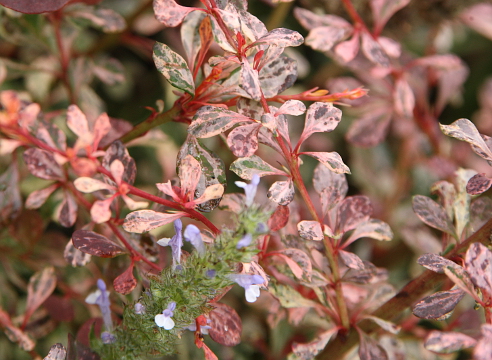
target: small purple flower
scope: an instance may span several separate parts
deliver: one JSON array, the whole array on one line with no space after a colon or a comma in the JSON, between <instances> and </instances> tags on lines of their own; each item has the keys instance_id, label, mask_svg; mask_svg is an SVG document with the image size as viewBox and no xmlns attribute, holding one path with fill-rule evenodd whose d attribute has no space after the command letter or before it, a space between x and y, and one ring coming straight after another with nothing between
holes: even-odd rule
<instances>
[{"instance_id":1,"label":"small purple flower","mask_svg":"<svg viewBox=\"0 0 492 360\"><path fill-rule=\"evenodd\" d=\"M239 285L245 289L246 300L251 303L256 301L256 300L260 295L260 289L259 284L263 284L264 280L260 275L236 274L232 274L228 276L230 280L235 282Z\"/></svg>"},{"instance_id":2,"label":"small purple flower","mask_svg":"<svg viewBox=\"0 0 492 360\"><path fill-rule=\"evenodd\" d=\"M174 326L175 324L172 318L171 318L176 307L176 303L174 302L170 302L167 307L167 308L163 310L162 314L159 314L155 316L155 322L157 326L162 327L167 330L171 330Z\"/></svg>"},{"instance_id":3,"label":"small purple flower","mask_svg":"<svg viewBox=\"0 0 492 360\"><path fill-rule=\"evenodd\" d=\"M252 241L252 235L249 233L248 233L242 237L238 242L236 246L237 249L242 249L240 248L246 247L250 245Z\"/></svg>"},{"instance_id":4,"label":"small purple flower","mask_svg":"<svg viewBox=\"0 0 492 360\"><path fill-rule=\"evenodd\" d=\"M258 183L259 185L260 177L256 174L254 174L251 180L250 184L244 183L246 182L236 181L235 183L237 186L243 188L245 192L246 200L245 202L248 207L252 205L254 201L254 198L256 194Z\"/></svg>"},{"instance_id":5,"label":"small purple flower","mask_svg":"<svg viewBox=\"0 0 492 360\"><path fill-rule=\"evenodd\" d=\"M192 244L200 255L202 257L205 253L205 246L199 229L195 225L191 224L186 227L186 228L184 232L184 239Z\"/></svg>"},{"instance_id":6,"label":"small purple flower","mask_svg":"<svg viewBox=\"0 0 492 360\"><path fill-rule=\"evenodd\" d=\"M98 289L94 292L88 295L85 300L89 304L94 304L98 305L100 309L102 314L105 327L108 332L112 331L113 326L112 322L110 306L109 295L109 291L107 291L106 285L102 279L98 279L97 283Z\"/></svg>"},{"instance_id":7,"label":"small purple flower","mask_svg":"<svg viewBox=\"0 0 492 360\"><path fill-rule=\"evenodd\" d=\"M140 315L145 313L145 306L139 302L138 302L134 305L134 309L135 313Z\"/></svg>"},{"instance_id":8,"label":"small purple flower","mask_svg":"<svg viewBox=\"0 0 492 360\"><path fill-rule=\"evenodd\" d=\"M157 241L157 244L164 246L171 246L172 250L173 263L173 267L180 263L181 255L181 247L183 246L182 227L182 223L180 219L174 220L174 226L176 234L170 239L168 238L164 238Z\"/></svg>"},{"instance_id":9,"label":"small purple flower","mask_svg":"<svg viewBox=\"0 0 492 360\"><path fill-rule=\"evenodd\" d=\"M214 278L216 275L216 270L214 269L210 269L206 271L205 275L210 278Z\"/></svg>"},{"instance_id":10,"label":"small purple flower","mask_svg":"<svg viewBox=\"0 0 492 360\"><path fill-rule=\"evenodd\" d=\"M256 228L255 231L260 234L264 234L268 232L269 229L267 224L263 222L259 222L261 223L258 223Z\"/></svg>"},{"instance_id":11,"label":"small purple flower","mask_svg":"<svg viewBox=\"0 0 492 360\"><path fill-rule=\"evenodd\" d=\"M116 340L116 336L113 334L107 331L106 331L101 334L102 343L103 342L105 344L110 344L115 342Z\"/></svg>"}]
</instances>

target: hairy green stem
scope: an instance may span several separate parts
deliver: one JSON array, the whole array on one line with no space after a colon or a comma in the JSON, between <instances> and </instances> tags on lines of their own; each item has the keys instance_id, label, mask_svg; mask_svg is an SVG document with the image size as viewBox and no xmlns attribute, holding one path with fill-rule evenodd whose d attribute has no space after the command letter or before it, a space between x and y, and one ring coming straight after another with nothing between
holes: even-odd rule
<instances>
[{"instance_id":1,"label":"hairy green stem","mask_svg":"<svg viewBox=\"0 0 492 360\"><path fill-rule=\"evenodd\" d=\"M387 320L393 320L404 311L422 298L425 294L439 286L445 280L446 276L442 274L437 273L427 270L404 286L397 294L371 314L375 316ZM317 357L318 360L342 359L345 354L354 346L357 344L359 338L356 330L352 330L344 336L339 336L326 347ZM492 228L492 218L486 223L479 230L467 239L455 247L446 258L450 259L464 252L472 243L479 242L483 244L488 244L491 242ZM358 325L363 332L368 333L373 332L379 328L373 321L363 320Z\"/></svg>"}]
</instances>

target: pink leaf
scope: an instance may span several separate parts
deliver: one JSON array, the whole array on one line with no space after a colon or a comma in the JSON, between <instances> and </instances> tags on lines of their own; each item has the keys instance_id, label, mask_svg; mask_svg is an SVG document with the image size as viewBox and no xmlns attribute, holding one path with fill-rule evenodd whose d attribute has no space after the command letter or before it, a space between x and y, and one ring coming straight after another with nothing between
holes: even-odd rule
<instances>
[{"instance_id":1,"label":"pink leaf","mask_svg":"<svg viewBox=\"0 0 492 360\"><path fill-rule=\"evenodd\" d=\"M140 233L146 232L156 228L172 222L182 217L188 216L188 214L184 212L166 213L157 212L152 210L141 210L132 212L126 216L125 221L123 227L127 232Z\"/></svg>"},{"instance_id":2,"label":"pink leaf","mask_svg":"<svg viewBox=\"0 0 492 360\"><path fill-rule=\"evenodd\" d=\"M319 241L323 240L324 237L322 228L319 222L315 221L311 221L303 220L297 224L297 228L301 237L308 240L312 240Z\"/></svg>"},{"instance_id":3,"label":"pink leaf","mask_svg":"<svg viewBox=\"0 0 492 360\"><path fill-rule=\"evenodd\" d=\"M351 28L328 26L319 27L312 29L306 39L306 44L316 50L323 52L327 52L331 50L335 45L346 38L352 32Z\"/></svg>"},{"instance_id":4,"label":"pink leaf","mask_svg":"<svg viewBox=\"0 0 492 360\"><path fill-rule=\"evenodd\" d=\"M417 303L413 308L413 314L418 317L424 319L438 319L453 311L460 300L464 297L465 293L462 289L456 289L455 290L441 291L426 297Z\"/></svg>"},{"instance_id":5,"label":"pink leaf","mask_svg":"<svg viewBox=\"0 0 492 360\"><path fill-rule=\"evenodd\" d=\"M56 161L52 153L46 151L38 148L30 148L24 152L23 157L25 161L29 171L35 176L43 179L50 180L63 180L64 176L63 171L59 164Z\"/></svg>"},{"instance_id":6,"label":"pink leaf","mask_svg":"<svg viewBox=\"0 0 492 360\"><path fill-rule=\"evenodd\" d=\"M302 142L306 139L312 134L318 132L329 132L333 131L341 120L342 113L340 109L334 107L331 103L320 102L316 102L308 108L306 116L305 126L303 132L301 136Z\"/></svg>"},{"instance_id":7,"label":"pink leaf","mask_svg":"<svg viewBox=\"0 0 492 360\"><path fill-rule=\"evenodd\" d=\"M183 20L189 12L196 10L195 8L187 7L182 6L177 4L174 0L154 0L153 5L155 15L158 21L162 23L167 27L175 27L179 25Z\"/></svg>"},{"instance_id":8,"label":"pink leaf","mask_svg":"<svg viewBox=\"0 0 492 360\"><path fill-rule=\"evenodd\" d=\"M184 159L181 160L179 170L179 176L181 184L181 193L190 201L194 200L195 194L195 190L200 179L201 173L201 167L199 162L191 155L187 155Z\"/></svg>"},{"instance_id":9,"label":"pink leaf","mask_svg":"<svg viewBox=\"0 0 492 360\"><path fill-rule=\"evenodd\" d=\"M353 60L359 52L360 46L360 41L358 31L348 40L339 43L335 46L334 50L335 54L339 57L345 62L349 62Z\"/></svg>"},{"instance_id":10,"label":"pink leaf","mask_svg":"<svg viewBox=\"0 0 492 360\"><path fill-rule=\"evenodd\" d=\"M340 260L348 267L357 270L364 270L365 266L361 259L356 254L342 250L339 250L338 253L340 257Z\"/></svg>"},{"instance_id":11,"label":"pink leaf","mask_svg":"<svg viewBox=\"0 0 492 360\"><path fill-rule=\"evenodd\" d=\"M300 343L294 342L292 345L292 349L295 355L302 359L312 359L322 350L326 347L326 345L332 337L333 335L337 333L338 329L337 327L334 327L328 330L327 330L320 334L313 340L307 343Z\"/></svg>"},{"instance_id":12,"label":"pink leaf","mask_svg":"<svg viewBox=\"0 0 492 360\"><path fill-rule=\"evenodd\" d=\"M378 29L383 29L385 24L391 17L395 13L399 10L407 5L411 0L371 0L370 3L375 23L375 27Z\"/></svg>"},{"instance_id":13,"label":"pink leaf","mask_svg":"<svg viewBox=\"0 0 492 360\"><path fill-rule=\"evenodd\" d=\"M275 114L275 116L277 116L281 114L298 115L302 115L306 110L306 106L301 101L297 100L288 100L283 104L281 106Z\"/></svg>"},{"instance_id":14,"label":"pink leaf","mask_svg":"<svg viewBox=\"0 0 492 360\"><path fill-rule=\"evenodd\" d=\"M474 175L472 178L470 178L466 186L466 190L468 194L473 195L477 195L482 193L488 190L492 185L492 179L484 175L486 174L483 173L482 173Z\"/></svg>"},{"instance_id":15,"label":"pink leaf","mask_svg":"<svg viewBox=\"0 0 492 360\"><path fill-rule=\"evenodd\" d=\"M415 104L415 97L413 93L412 89L406 80L400 77L396 82L393 95L394 101L394 105L396 113L402 116L409 118L413 118L413 111Z\"/></svg>"},{"instance_id":16,"label":"pink leaf","mask_svg":"<svg viewBox=\"0 0 492 360\"><path fill-rule=\"evenodd\" d=\"M461 13L460 17L463 22L471 28L486 37L492 40L492 5L484 2L482 3L476 4L470 7Z\"/></svg>"},{"instance_id":17,"label":"pink leaf","mask_svg":"<svg viewBox=\"0 0 492 360\"><path fill-rule=\"evenodd\" d=\"M373 211L373 209L369 199L366 196L360 195L345 198L342 202L338 208L337 215L337 233L344 233L348 231L352 230L356 228L363 222L368 221Z\"/></svg>"},{"instance_id":18,"label":"pink leaf","mask_svg":"<svg viewBox=\"0 0 492 360\"><path fill-rule=\"evenodd\" d=\"M360 360L388 360L387 354L383 348L377 342L377 341L371 338L363 332L359 331L360 344L359 345L359 354Z\"/></svg>"},{"instance_id":19,"label":"pink leaf","mask_svg":"<svg viewBox=\"0 0 492 360\"><path fill-rule=\"evenodd\" d=\"M114 187L99 180L87 177L80 177L74 180L74 185L77 190L81 192L88 193L90 193L101 190L116 190L115 187Z\"/></svg>"},{"instance_id":20,"label":"pink leaf","mask_svg":"<svg viewBox=\"0 0 492 360\"><path fill-rule=\"evenodd\" d=\"M384 140L388 131L392 115L391 109L386 107L379 107L374 111L367 113L356 121L352 123L346 135L347 140L351 143L356 146L367 148L376 146Z\"/></svg>"},{"instance_id":21,"label":"pink leaf","mask_svg":"<svg viewBox=\"0 0 492 360\"><path fill-rule=\"evenodd\" d=\"M94 126L93 133L94 137L93 144L93 151L96 151L99 144L103 137L108 134L112 127L108 116L106 113L102 113L96 120Z\"/></svg>"},{"instance_id":22,"label":"pink leaf","mask_svg":"<svg viewBox=\"0 0 492 360\"><path fill-rule=\"evenodd\" d=\"M107 221L111 218L111 211L110 207L113 200L113 198L107 198L109 199L95 201L92 206L90 211L93 221L99 224L99 223L103 223Z\"/></svg>"},{"instance_id":23,"label":"pink leaf","mask_svg":"<svg viewBox=\"0 0 492 360\"><path fill-rule=\"evenodd\" d=\"M348 185L345 174L339 174L335 173L327 168L327 167L320 163L316 167L314 171L313 180L313 185L315 190L320 194L324 189L330 188L330 191L335 191L338 193L337 198L343 199L346 195L348 191Z\"/></svg>"},{"instance_id":24,"label":"pink leaf","mask_svg":"<svg viewBox=\"0 0 492 360\"><path fill-rule=\"evenodd\" d=\"M444 268L448 266L453 267L460 267L452 261L435 254L429 253L423 255L418 258L417 262L421 265L430 270L439 273L444 273Z\"/></svg>"},{"instance_id":25,"label":"pink leaf","mask_svg":"<svg viewBox=\"0 0 492 360\"><path fill-rule=\"evenodd\" d=\"M240 83L240 87L254 100L259 101L261 100L262 92L262 85L260 84L259 75L257 70L252 68L248 60L246 58L242 63L240 74L241 79Z\"/></svg>"},{"instance_id":26,"label":"pink leaf","mask_svg":"<svg viewBox=\"0 0 492 360\"><path fill-rule=\"evenodd\" d=\"M425 340L424 345L425 348L431 351L441 353L451 353L456 351L474 346L477 342L476 340L464 334L456 332L443 332L433 330L435 331L431 331Z\"/></svg>"},{"instance_id":27,"label":"pink leaf","mask_svg":"<svg viewBox=\"0 0 492 360\"><path fill-rule=\"evenodd\" d=\"M37 190L29 194L28 198L26 199L25 206L28 209L36 209L43 205L49 196L58 188L58 184L53 184L43 189Z\"/></svg>"},{"instance_id":28,"label":"pink leaf","mask_svg":"<svg viewBox=\"0 0 492 360\"><path fill-rule=\"evenodd\" d=\"M105 258L112 258L120 255L126 253L126 250L124 248L100 234L87 230L76 230L72 236L72 240L74 247L83 252L92 255Z\"/></svg>"},{"instance_id":29,"label":"pink leaf","mask_svg":"<svg viewBox=\"0 0 492 360\"><path fill-rule=\"evenodd\" d=\"M86 117L77 105L69 105L67 113L67 125L71 131L79 137L85 137L89 132L90 134L89 125Z\"/></svg>"},{"instance_id":30,"label":"pink leaf","mask_svg":"<svg viewBox=\"0 0 492 360\"><path fill-rule=\"evenodd\" d=\"M19 112L19 116L18 123L20 127L26 130L31 131L36 122L41 109L40 108L39 104L35 103L33 103L28 105L23 109Z\"/></svg>"},{"instance_id":31,"label":"pink leaf","mask_svg":"<svg viewBox=\"0 0 492 360\"><path fill-rule=\"evenodd\" d=\"M447 215L446 212L442 206L431 199L425 196L421 195L414 195L412 203L414 212L419 218L422 221L428 225L441 231L446 232L455 237L456 237L454 227Z\"/></svg>"},{"instance_id":32,"label":"pink leaf","mask_svg":"<svg viewBox=\"0 0 492 360\"><path fill-rule=\"evenodd\" d=\"M201 196L195 200L194 201L195 204L201 204L208 201L213 200L219 199L223 196L224 190L224 186L221 184L215 184L207 187Z\"/></svg>"},{"instance_id":33,"label":"pink leaf","mask_svg":"<svg viewBox=\"0 0 492 360\"><path fill-rule=\"evenodd\" d=\"M382 36L381 35L378 39L379 44L381 45L385 53L390 57L395 58L399 58L401 54L401 44L398 42L392 39Z\"/></svg>"},{"instance_id":34,"label":"pink leaf","mask_svg":"<svg viewBox=\"0 0 492 360\"><path fill-rule=\"evenodd\" d=\"M27 321L38 307L51 295L54 290L56 286L57 279L54 271L54 267L49 266L40 271L35 273L29 280L28 289L27 303L24 317L24 321Z\"/></svg>"},{"instance_id":35,"label":"pink leaf","mask_svg":"<svg viewBox=\"0 0 492 360\"><path fill-rule=\"evenodd\" d=\"M312 266L311 261L309 257L305 252L298 249L290 248L276 251L275 254L282 255L282 257L290 268L295 276L299 279L305 278L307 281L311 281L312 271Z\"/></svg>"},{"instance_id":36,"label":"pink leaf","mask_svg":"<svg viewBox=\"0 0 492 360\"><path fill-rule=\"evenodd\" d=\"M43 360L65 360L67 355L67 351L64 346L60 343L55 343L57 344L52 345L48 354Z\"/></svg>"},{"instance_id":37,"label":"pink leaf","mask_svg":"<svg viewBox=\"0 0 492 360\"><path fill-rule=\"evenodd\" d=\"M379 43L373 39L372 35L365 31L361 31L362 39L362 51L367 58L373 63L382 67L387 68L391 65L388 57Z\"/></svg>"},{"instance_id":38,"label":"pink leaf","mask_svg":"<svg viewBox=\"0 0 492 360\"><path fill-rule=\"evenodd\" d=\"M349 173L350 175L350 170L347 165L344 164L340 156L337 152L302 152L298 154L301 155L301 154L310 156L316 159L325 166L332 171L338 174L345 173Z\"/></svg>"},{"instance_id":39,"label":"pink leaf","mask_svg":"<svg viewBox=\"0 0 492 360\"><path fill-rule=\"evenodd\" d=\"M293 201L295 193L294 187L293 183L291 179L285 181L278 181L274 182L268 191L267 196L269 199L275 202L280 205L287 205Z\"/></svg>"},{"instance_id":40,"label":"pink leaf","mask_svg":"<svg viewBox=\"0 0 492 360\"><path fill-rule=\"evenodd\" d=\"M483 245L479 243L474 243L467 249L465 260L465 267L470 276L473 283L484 291L490 296L492 296L492 252Z\"/></svg>"},{"instance_id":41,"label":"pink leaf","mask_svg":"<svg viewBox=\"0 0 492 360\"><path fill-rule=\"evenodd\" d=\"M254 124L245 125L237 127L230 132L227 138L228 145L235 156L240 157L245 157L252 156L258 149L258 134L261 128L261 124L253 123Z\"/></svg>"},{"instance_id":42,"label":"pink leaf","mask_svg":"<svg viewBox=\"0 0 492 360\"><path fill-rule=\"evenodd\" d=\"M478 303L482 302L478 297L475 290L474 286L468 273L462 268L458 266L448 266L444 268L444 273L462 290L466 292L474 298Z\"/></svg>"},{"instance_id":43,"label":"pink leaf","mask_svg":"<svg viewBox=\"0 0 492 360\"><path fill-rule=\"evenodd\" d=\"M481 328L483 337L479 340L474 349L473 354L473 360L490 360L492 357L492 325L488 324L483 324Z\"/></svg>"},{"instance_id":44,"label":"pink leaf","mask_svg":"<svg viewBox=\"0 0 492 360\"><path fill-rule=\"evenodd\" d=\"M382 241L389 241L393 238L393 234L388 224L380 220L376 219L369 219L369 220L359 224L355 229L348 239L344 242L344 246L360 238L367 237L377 240Z\"/></svg>"},{"instance_id":45,"label":"pink leaf","mask_svg":"<svg viewBox=\"0 0 492 360\"><path fill-rule=\"evenodd\" d=\"M133 263L124 272L114 279L113 284L114 290L119 293L125 295L130 294L137 284L137 280L135 278L133 274Z\"/></svg>"},{"instance_id":46,"label":"pink leaf","mask_svg":"<svg viewBox=\"0 0 492 360\"><path fill-rule=\"evenodd\" d=\"M250 46L255 46L263 44L273 44L278 47L293 47L298 46L302 44L304 40L302 36L297 32L289 29L283 28L276 28L266 34L259 39L253 44Z\"/></svg>"},{"instance_id":47,"label":"pink leaf","mask_svg":"<svg viewBox=\"0 0 492 360\"><path fill-rule=\"evenodd\" d=\"M335 27L344 28L351 30L352 29L352 25L344 19L340 17L333 15L318 15L308 10L299 7L294 9L294 14L296 18L301 24L305 29L311 30L318 27L325 26L331 26Z\"/></svg>"},{"instance_id":48,"label":"pink leaf","mask_svg":"<svg viewBox=\"0 0 492 360\"><path fill-rule=\"evenodd\" d=\"M226 110L220 107L208 106L202 106L197 112L192 123L191 124L188 129L189 133L199 138L207 138L221 133L229 129L239 122L251 122L251 119L245 116L229 110Z\"/></svg>"}]
</instances>

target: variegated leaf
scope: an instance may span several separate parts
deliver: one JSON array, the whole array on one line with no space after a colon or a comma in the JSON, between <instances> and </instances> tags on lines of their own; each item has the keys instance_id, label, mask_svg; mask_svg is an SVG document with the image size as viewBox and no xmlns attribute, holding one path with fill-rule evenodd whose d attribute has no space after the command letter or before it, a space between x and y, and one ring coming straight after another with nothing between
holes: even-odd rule
<instances>
[{"instance_id":1,"label":"variegated leaf","mask_svg":"<svg viewBox=\"0 0 492 360\"><path fill-rule=\"evenodd\" d=\"M195 8L187 7L182 6L177 4L174 0L154 0L153 5L154 13L158 21L162 23L167 27L176 27L181 23L188 13L195 10Z\"/></svg>"},{"instance_id":2,"label":"variegated leaf","mask_svg":"<svg viewBox=\"0 0 492 360\"><path fill-rule=\"evenodd\" d=\"M285 181L278 181L274 182L268 191L267 196L269 199L275 202L280 205L287 205L294 200L295 191L293 183L291 179Z\"/></svg>"},{"instance_id":3,"label":"variegated leaf","mask_svg":"<svg viewBox=\"0 0 492 360\"><path fill-rule=\"evenodd\" d=\"M190 134L199 138L208 138L219 134L229 129L240 122L251 122L251 119L245 116L229 110L220 107L208 106L202 106L197 112L191 125L189 126L188 131Z\"/></svg>"},{"instance_id":4,"label":"variegated leaf","mask_svg":"<svg viewBox=\"0 0 492 360\"><path fill-rule=\"evenodd\" d=\"M468 249L466 253L465 262L466 269L469 274L472 281L475 285L479 287L492 297L492 252L483 245L479 243L473 243Z\"/></svg>"},{"instance_id":5,"label":"variegated leaf","mask_svg":"<svg viewBox=\"0 0 492 360\"><path fill-rule=\"evenodd\" d=\"M438 319L453 311L460 300L464 297L465 293L463 290L459 289L453 289L455 290L441 291L426 297L417 303L413 308L413 314L419 318L428 319Z\"/></svg>"},{"instance_id":6,"label":"variegated leaf","mask_svg":"<svg viewBox=\"0 0 492 360\"><path fill-rule=\"evenodd\" d=\"M427 337L424 343L424 347L429 350L434 352L443 353L451 353L456 351L474 346L477 342L476 340L464 334L456 332L451 332L431 331Z\"/></svg>"},{"instance_id":7,"label":"variegated leaf","mask_svg":"<svg viewBox=\"0 0 492 360\"><path fill-rule=\"evenodd\" d=\"M336 152L302 152L298 155L307 155L313 157L332 171L338 174L345 173L349 173L350 175L350 170L347 165L344 164L342 159L340 155Z\"/></svg>"},{"instance_id":8,"label":"variegated leaf","mask_svg":"<svg viewBox=\"0 0 492 360\"><path fill-rule=\"evenodd\" d=\"M331 103L320 102L316 102L310 106L307 111L305 124L303 132L301 136L302 142L306 139L312 134L318 132L329 132L333 131L341 120L342 113L340 109L334 107Z\"/></svg>"},{"instance_id":9,"label":"variegated leaf","mask_svg":"<svg viewBox=\"0 0 492 360\"><path fill-rule=\"evenodd\" d=\"M156 228L172 222L179 218L188 216L188 214L184 212L166 213L157 212L152 210L141 210L132 212L126 216L125 221L123 227L127 232L140 233L146 232Z\"/></svg>"},{"instance_id":10,"label":"variegated leaf","mask_svg":"<svg viewBox=\"0 0 492 360\"><path fill-rule=\"evenodd\" d=\"M156 42L153 49L153 59L158 71L162 73L172 86L184 91L193 96L195 91L193 76L185 60L168 46L162 43Z\"/></svg>"},{"instance_id":11,"label":"variegated leaf","mask_svg":"<svg viewBox=\"0 0 492 360\"><path fill-rule=\"evenodd\" d=\"M254 155L252 156L238 159L233 162L230 167L230 170L237 174L240 178L247 180L251 180L254 174L256 174L261 177L269 175L282 175L286 176L288 175L284 172L275 168L261 159L260 157Z\"/></svg>"},{"instance_id":12,"label":"variegated leaf","mask_svg":"<svg viewBox=\"0 0 492 360\"><path fill-rule=\"evenodd\" d=\"M261 124L254 123L252 124L239 126L232 130L229 134L227 138L227 143L229 147L235 156L240 157L248 157L253 155L258 149L258 134L261 128Z\"/></svg>"},{"instance_id":13,"label":"variegated leaf","mask_svg":"<svg viewBox=\"0 0 492 360\"><path fill-rule=\"evenodd\" d=\"M423 222L432 227L442 231L448 233L456 238L455 230L453 225L451 221L448 217L444 208L433 200L425 196L421 195L414 195L412 203L414 212L419 218Z\"/></svg>"},{"instance_id":14,"label":"variegated leaf","mask_svg":"<svg viewBox=\"0 0 492 360\"><path fill-rule=\"evenodd\" d=\"M297 228L301 237L308 240L314 240L319 241L323 240L324 237L322 228L320 223L316 221L311 221L303 220L297 224Z\"/></svg>"}]
</instances>

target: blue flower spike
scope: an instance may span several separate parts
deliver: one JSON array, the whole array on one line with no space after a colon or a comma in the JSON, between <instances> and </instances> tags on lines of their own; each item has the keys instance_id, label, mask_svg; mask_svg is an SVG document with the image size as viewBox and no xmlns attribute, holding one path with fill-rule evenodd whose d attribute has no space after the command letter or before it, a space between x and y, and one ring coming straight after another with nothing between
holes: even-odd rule
<instances>
[{"instance_id":1,"label":"blue flower spike","mask_svg":"<svg viewBox=\"0 0 492 360\"><path fill-rule=\"evenodd\" d=\"M105 327L107 331L103 332L101 336L103 343L107 344L115 341L115 336L111 333L113 326L111 315L109 295L106 285L102 279L98 279L97 284L98 290L88 295L85 300L87 304L94 304L98 305L102 314Z\"/></svg>"},{"instance_id":2,"label":"blue flower spike","mask_svg":"<svg viewBox=\"0 0 492 360\"><path fill-rule=\"evenodd\" d=\"M171 238L164 238L157 241L157 244L161 246L170 246L172 250L173 264L174 269L180 263L181 255L181 247L183 246L182 227L182 220L178 219L174 221L174 226L176 234Z\"/></svg>"},{"instance_id":3,"label":"blue flower spike","mask_svg":"<svg viewBox=\"0 0 492 360\"><path fill-rule=\"evenodd\" d=\"M191 224L186 227L186 228L184 232L184 239L192 244L195 248L201 257L205 254L205 246L199 229L195 225Z\"/></svg>"},{"instance_id":4,"label":"blue flower spike","mask_svg":"<svg viewBox=\"0 0 492 360\"><path fill-rule=\"evenodd\" d=\"M254 174L252 178L250 183L248 184L244 182L238 181L235 182L236 186L240 187L244 189L246 198L245 202L248 207L252 205L257 191L257 187L259 183L260 179L260 177L256 174Z\"/></svg>"},{"instance_id":5,"label":"blue flower spike","mask_svg":"<svg viewBox=\"0 0 492 360\"><path fill-rule=\"evenodd\" d=\"M165 310L163 310L162 314L159 314L155 316L155 321L156 325L165 329L166 330L170 330L174 328L175 324L172 318L173 314L173 310L174 311L176 307L176 303L174 302L170 302Z\"/></svg>"}]
</instances>

